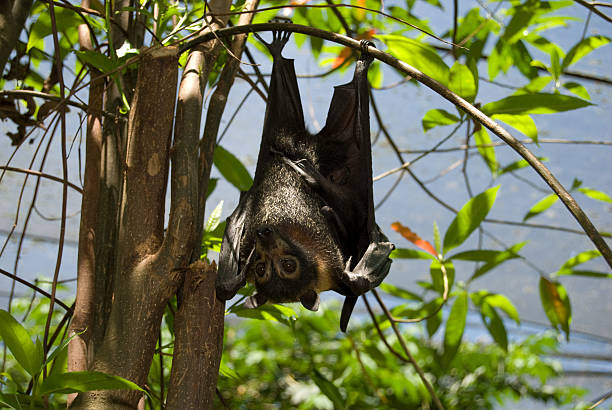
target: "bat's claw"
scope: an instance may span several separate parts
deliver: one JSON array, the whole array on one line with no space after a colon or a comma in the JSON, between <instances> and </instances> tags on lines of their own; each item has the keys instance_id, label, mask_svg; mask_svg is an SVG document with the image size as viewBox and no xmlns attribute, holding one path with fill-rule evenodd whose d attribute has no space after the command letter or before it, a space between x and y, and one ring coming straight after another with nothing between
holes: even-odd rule
<instances>
[{"instance_id":1,"label":"bat's claw","mask_svg":"<svg viewBox=\"0 0 612 410\"><path fill-rule=\"evenodd\" d=\"M372 42L368 40L361 40L360 43L360 47L361 53L360 60L365 61L367 66L368 65L373 61L373 57L372 56L368 51L368 47L370 46L374 48L376 48L375 44Z\"/></svg>"},{"instance_id":2,"label":"bat's claw","mask_svg":"<svg viewBox=\"0 0 612 410\"><path fill-rule=\"evenodd\" d=\"M347 263L346 267L340 279L344 284L348 286L355 295L360 295L366 293L380 284L387 275L392 261L388 256L395 247L391 242L372 242L364 254L353 270L350 270L350 258Z\"/></svg>"},{"instance_id":3,"label":"bat's claw","mask_svg":"<svg viewBox=\"0 0 612 410\"><path fill-rule=\"evenodd\" d=\"M292 32L281 29L273 29L272 34L273 38L271 43L267 43L258 33L253 33L257 39L263 43L274 57L279 57L282 50L288 41ZM268 21L271 23L276 23L291 24L292 20L288 18L282 17L276 17Z\"/></svg>"}]
</instances>

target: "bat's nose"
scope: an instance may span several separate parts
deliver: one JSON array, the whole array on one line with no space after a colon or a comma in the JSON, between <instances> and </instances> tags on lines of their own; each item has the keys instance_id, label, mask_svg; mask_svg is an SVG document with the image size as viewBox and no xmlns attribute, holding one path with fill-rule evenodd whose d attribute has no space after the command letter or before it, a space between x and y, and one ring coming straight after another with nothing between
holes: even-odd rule
<instances>
[{"instance_id":1,"label":"bat's nose","mask_svg":"<svg viewBox=\"0 0 612 410\"><path fill-rule=\"evenodd\" d=\"M269 235L272 231L272 229L268 227L264 227L257 229L256 232L259 238L263 238L269 236Z\"/></svg>"}]
</instances>

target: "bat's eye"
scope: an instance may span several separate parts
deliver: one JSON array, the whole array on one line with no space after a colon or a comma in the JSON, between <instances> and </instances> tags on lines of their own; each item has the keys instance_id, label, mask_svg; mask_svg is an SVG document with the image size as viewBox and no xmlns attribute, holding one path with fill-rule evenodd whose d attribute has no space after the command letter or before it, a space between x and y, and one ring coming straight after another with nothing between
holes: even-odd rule
<instances>
[{"instance_id":1,"label":"bat's eye","mask_svg":"<svg viewBox=\"0 0 612 410\"><path fill-rule=\"evenodd\" d=\"M287 273L291 273L295 272L297 266L295 261L291 259L283 259L282 258L281 263L283 270Z\"/></svg>"},{"instance_id":2,"label":"bat's eye","mask_svg":"<svg viewBox=\"0 0 612 410\"><path fill-rule=\"evenodd\" d=\"M255 266L255 270L256 274L260 277L262 277L264 276L266 272L266 268L265 263L259 263Z\"/></svg>"}]
</instances>

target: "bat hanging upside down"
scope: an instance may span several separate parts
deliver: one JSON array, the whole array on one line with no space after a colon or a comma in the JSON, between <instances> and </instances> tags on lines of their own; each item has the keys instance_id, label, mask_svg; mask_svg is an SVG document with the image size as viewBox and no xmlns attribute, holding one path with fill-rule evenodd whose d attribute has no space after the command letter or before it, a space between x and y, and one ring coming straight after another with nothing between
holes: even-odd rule
<instances>
[{"instance_id":1,"label":"bat hanging upside down","mask_svg":"<svg viewBox=\"0 0 612 410\"><path fill-rule=\"evenodd\" d=\"M388 273L391 262L389 255L394 248L375 223L372 188L372 169L367 71L373 58L366 53L368 42L362 42L362 55L357 61L353 81L335 88L325 127L315 136L306 131L293 61L280 55L291 34L286 31L273 31L273 41L268 44L258 37L267 47L274 59L262 138L253 185L248 191L242 194L238 206L229 218L221 247L216 285L217 296L224 301L232 298L247 281L254 284L257 292L246 300L245 306L255 308L267 302L300 302L309 310L318 310L320 291L333 290L346 296L342 311L340 327L345 332L352 311L358 297L379 285Z\"/></svg>"}]
</instances>

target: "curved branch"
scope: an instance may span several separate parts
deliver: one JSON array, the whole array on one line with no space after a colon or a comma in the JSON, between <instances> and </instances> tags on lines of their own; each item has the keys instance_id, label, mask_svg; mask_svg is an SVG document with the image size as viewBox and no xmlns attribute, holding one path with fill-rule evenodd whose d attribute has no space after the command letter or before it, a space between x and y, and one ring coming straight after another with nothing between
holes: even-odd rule
<instances>
[{"instance_id":1,"label":"curved branch","mask_svg":"<svg viewBox=\"0 0 612 410\"><path fill-rule=\"evenodd\" d=\"M50 299L52 298L52 295L35 285L23 279L0 268L0 274L8 277L15 281L16 281L28 287L46 297ZM57 298L55 298L55 303L56 303L68 312L72 312L72 308L68 306Z\"/></svg>"},{"instance_id":2,"label":"curved branch","mask_svg":"<svg viewBox=\"0 0 612 410\"><path fill-rule=\"evenodd\" d=\"M49 179L60 183L64 183L64 180L62 178L48 174L38 171L29 169L25 169L7 166L0 166L0 169L8 171L22 173L26 174L33 175ZM76 185L70 182L66 182L69 187L82 194L82 189Z\"/></svg>"}]
</instances>

